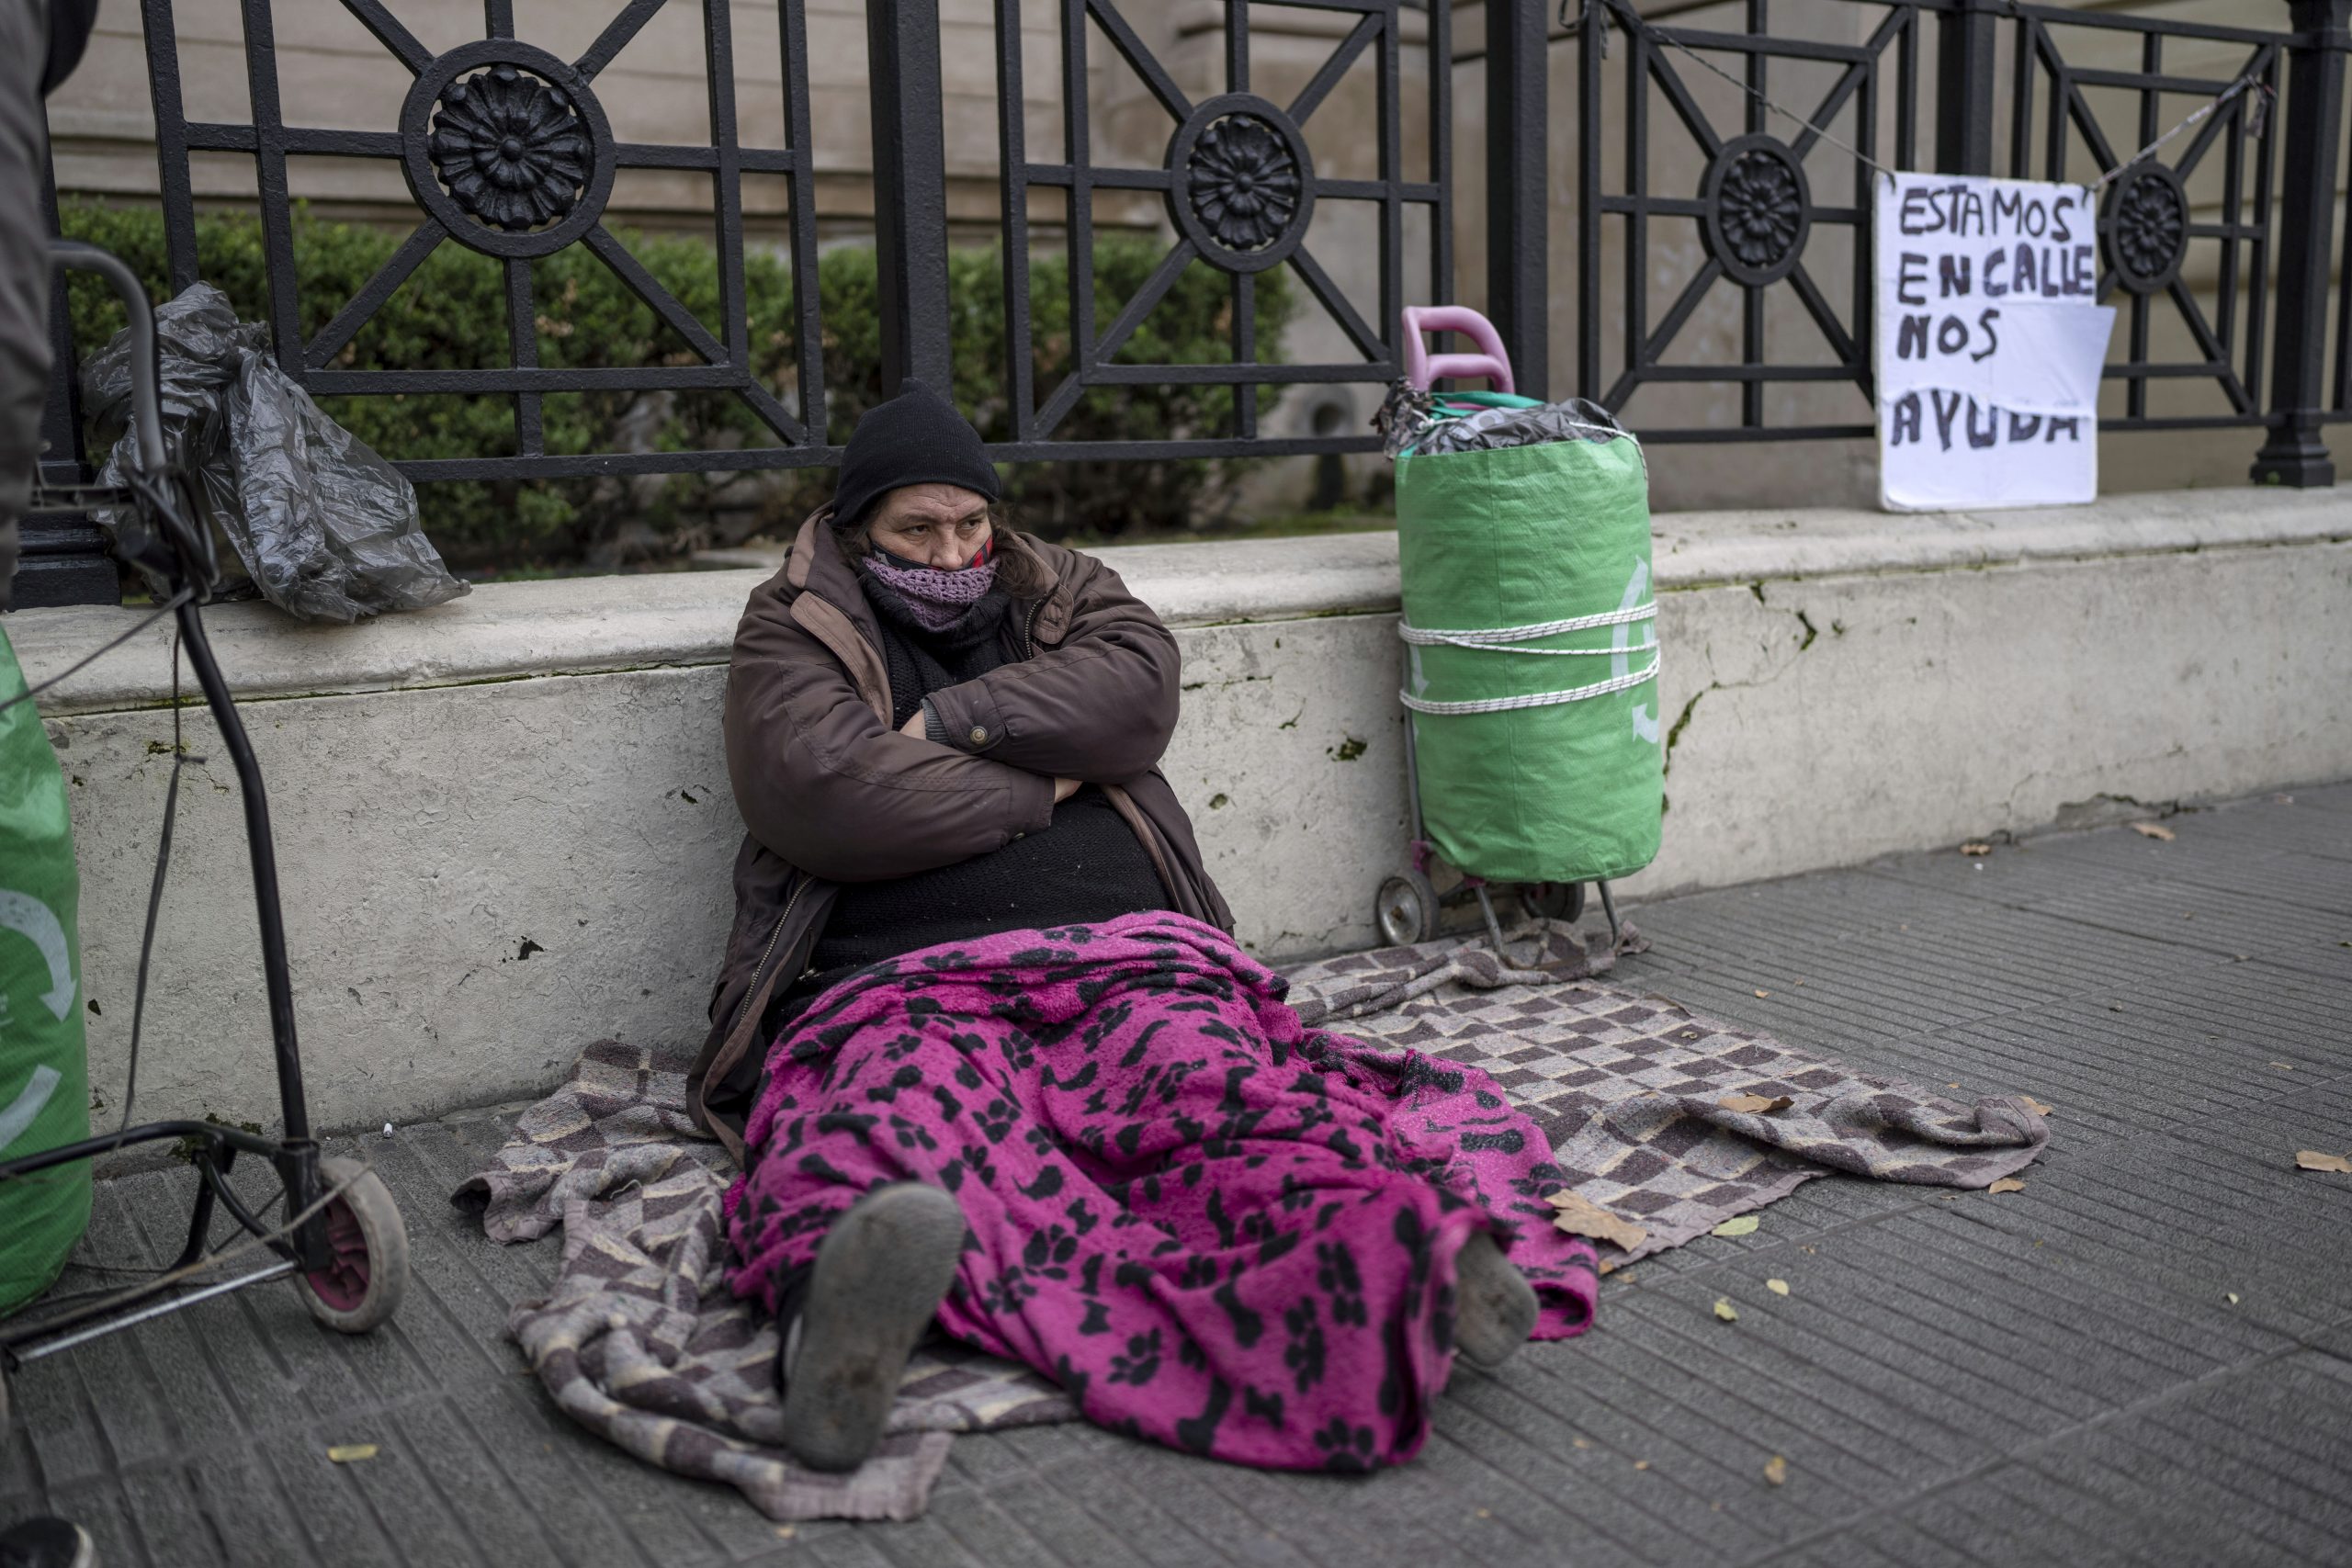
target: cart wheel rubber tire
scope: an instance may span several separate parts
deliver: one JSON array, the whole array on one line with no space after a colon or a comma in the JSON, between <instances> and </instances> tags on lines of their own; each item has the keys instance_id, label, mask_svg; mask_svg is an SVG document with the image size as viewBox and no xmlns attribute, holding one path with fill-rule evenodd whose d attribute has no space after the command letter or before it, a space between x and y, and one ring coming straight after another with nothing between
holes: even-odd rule
<instances>
[{"instance_id":1,"label":"cart wheel rubber tire","mask_svg":"<svg viewBox=\"0 0 2352 1568\"><path fill-rule=\"evenodd\" d=\"M396 1202L379 1177L360 1162L345 1157L321 1160L320 1174L324 1189L345 1188L325 1210L334 1260L326 1269L297 1276L299 1289L314 1319L343 1334L366 1334L390 1319L397 1312L409 1277L409 1247L403 1221Z\"/></svg>"},{"instance_id":2,"label":"cart wheel rubber tire","mask_svg":"<svg viewBox=\"0 0 2352 1568\"><path fill-rule=\"evenodd\" d=\"M1549 919L1573 925L1580 919L1586 906L1586 891L1583 883L1561 883L1544 882L1526 885L1522 887L1522 900L1529 912Z\"/></svg>"},{"instance_id":3,"label":"cart wheel rubber tire","mask_svg":"<svg viewBox=\"0 0 2352 1568\"><path fill-rule=\"evenodd\" d=\"M1375 905L1375 924L1385 943L1391 946L1405 946L1429 941L1437 936L1440 903L1430 879L1418 869L1407 868L1383 881Z\"/></svg>"}]
</instances>

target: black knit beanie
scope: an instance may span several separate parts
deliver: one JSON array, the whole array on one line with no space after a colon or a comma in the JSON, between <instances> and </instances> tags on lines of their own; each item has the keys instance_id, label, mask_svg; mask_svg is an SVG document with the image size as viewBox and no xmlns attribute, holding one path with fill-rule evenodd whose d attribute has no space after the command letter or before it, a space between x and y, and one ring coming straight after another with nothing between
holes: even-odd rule
<instances>
[{"instance_id":1,"label":"black knit beanie","mask_svg":"<svg viewBox=\"0 0 2352 1568\"><path fill-rule=\"evenodd\" d=\"M893 489L927 482L948 483L974 491L992 502L1001 499L1001 488L996 471L985 457L979 433L945 400L922 381L909 379L896 396L870 409L857 423L845 448L835 491L833 525L844 529L856 525L883 494Z\"/></svg>"}]
</instances>

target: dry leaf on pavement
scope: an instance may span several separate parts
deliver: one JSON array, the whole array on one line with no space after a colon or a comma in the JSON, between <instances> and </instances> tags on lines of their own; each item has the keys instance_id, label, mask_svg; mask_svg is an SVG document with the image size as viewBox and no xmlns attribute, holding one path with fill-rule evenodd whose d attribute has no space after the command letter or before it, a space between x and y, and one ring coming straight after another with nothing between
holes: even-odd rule
<instances>
[{"instance_id":1,"label":"dry leaf on pavement","mask_svg":"<svg viewBox=\"0 0 2352 1568\"><path fill-rule=\"evenodd\" d=\"M2225 1300L2228 1304L2233 1305L2238 1304L2241 1296L2236 1292L2225 1292Z\"/></svg>"},{"instance_id":2,"label":"dry leaf on pavement","mask_svg":"<svg viewBox=\"0 0 2352 1568\"><path fill-rule=\"evenodd\" d=\"M1768 998L1772 995L1770 991L1764 989L1756 989L1753 994L1759 998Z\"/></svg>"},{"instance_id":3,"label":"dry leaf on pavement","mask_svg":"<svg viewBox=\"0 0 2352 1568\"><path fill-rule=\"evenodd\" d=\"M1770 1485L1779 1486L1786 1483L1789 1472L1788 1462L1783 1456L1776 1454L1768 1461L1763 1469L1764 1477Z\"/></svg>"},{"instance_id":4,"label":"dry leaf on pavement","mask_svg":"<svg viewBox=\"0 0 2352 1568\"><path fill-rule=\"evenodd\" d=\"M1977 857L1988 856L1992 852L1992 845L1986 842L1977 841L1964 842L1961 847L1960 852L1963 856Z\"/></svg>"},{"instance_id":5,"label":"dry leaf on pavement","mask_svg":"<svg viewBox=\"0 0 2352 1568\"><path fill-rule=\"evenodd\" d=\"M1784 1297L1790 1295L1790 1288L1787 1280L1773 1277L1765 1281L1767 1289L1776 1294Z\"/></svg>"},{"instance_id":6,"label":"dry leaf on pavement","mask_svg":"<svg viewBox=\"0 0 2352 1568\"><path fill-rule=\"evenodd\" d=\"M369 1460L378 1456L379 1446L372 1443L356 1444L330 1446L326 1451L326 1457L333 1462L340 1464Z\"/></svg>"},{"instance_id":7,"label":"dry leaf on pavement","mask_svg":"<svg viewBox=\"0 0 2352 1568\"><path fill-rule=\"evenodd\" d=\"M1612 1242L1630 1252L1638 1248L1646 1241L1646 1230L1571 1192L1561 1191L1548 1200L1555 1210L1555 1226L1566 1234Z\"/></svg>"},{"instance_id":8,"label":"dry leaf on pavement","mask_svg":"<svg viewBox=\"0 0 2352 1568\"><path fill-rule=\"evenodd\" d=\"M2024 1181L2012 1178L2005 1178L1993 1181L1987 1190L1989 1192L1997 1194L2023 1190L2027 1185Z\"/></svg>"},{"instance_id":9,"label":"dry leaf on pavement","mask_svg":"<svg viewBox=\"0 0 2352 1568\"><path fill-rule=\"evenodd\" d=\"M2130 825L2133 830L2145 837L2161 841L2174 841L2177 837L2174 831L2156 823L2145 821L2135 821Z\"/></svg>"},{"instance_id":10,"label":"dry leaf on pavement","mask_svg":"<svg viewBox=\"0 0 2352 1568\"><path fill-rule=\"evenodd\" d=\"M1753 1214L1745 1214L1727 1219L1713 1228L1711 1235L1724 1237L1735 1237L1752 1234L1758 1229L1760 1223L1758 1217Z\"/></svg>"},{"instance_id":11,"label":"dry leaf on pavement","mask_svg":"<svg viewBox=\"0 0 2352 1568\"><path fill-rule=\"evenodd\" d=\"M1769 1098L1748 1093L1739 1093L1719 1100L1718 1106L1737 1112L1758 1114L1767 1114L1788 1108L1792 1102L1792 1098L1785 1095Z\"/></svg>"},{"instance_id":12,"label":"dry leaf on pavement","mask_svg":"<svg viewBox=\"0 0 2352 1568\"><path fill-rule=\"evenodd\" d=\"M1727 1297L1717 1299L1713 1305L1713 1310L1715 1316L1724 1322L1730 1323L1737 1321L1738 1314Z\"/></svg>"},{"instance_id":13,"label":"dry leaf on pavement","mask_svg":"<svg viewBox=\"0 0 2352 1568\"><path fill-rule=\"evenodd\" d=\"M2042 1102L2031 1095L2028 1094L2019 1096L2029 1107L2038 1114L2045 1117L2052 1114L2054 1110L2052 1106Z\"/></svg>"},{"instance_id":14,"label":"dry leaf on pavement","mask_svg":"<svg viewBox=\"0 0 2352 1568\"><path fill-rule=\"evenodd\" d=\"M1645 1460L1640 1460L1634 1462L1633 1468L1639 1472L1646 1472L1650 1467L1651 1461Z\"/></svg>"},{"instance_id":15,"label":"dry leaf on pavement","mask_svg":"<svg viewBox=\"0 0 2352 1568\"><path fill-rule=\"evenodd\" d=\"M2310 1150L2298 1151L2296 1161L2299 1168L2306 1170L2352 1174L2352 1161L2342 1156Z\"/></svg>"}]
</instances>

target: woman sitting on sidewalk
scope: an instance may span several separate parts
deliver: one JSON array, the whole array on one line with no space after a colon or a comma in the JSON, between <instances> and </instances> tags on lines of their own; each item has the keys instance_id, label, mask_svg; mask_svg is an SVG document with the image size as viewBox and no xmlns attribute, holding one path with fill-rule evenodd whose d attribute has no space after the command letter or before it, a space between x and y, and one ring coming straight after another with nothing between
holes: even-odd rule
<instances>
[{"instance_id":1,"label":"woman sitting on sidewalk","mask_svg":"<svg viewBox=\"0 0 2352 1568\"><path fill-rule=\"evenodd\" d=\"M1365 1468L1412 1457L1457 1349L1491 1366L1528 1337L1564 1337L1589 1321L1594 1288L1591 1249L1554 1231L1543 1197L1560 1185L1538 1134L1480 1075L1303 1029L1272 973L1243 953L1159 761L1177 719L1179 656L1171 636L1100 561L1000 528L989 511L1001 490L976 432L939 396L915 383L863 419L847 447L835 502L805 523L784 570L754 592L737 633L725 711L730 777L750 831L736 865L737 918L691 1093L698 1116L743 1158L748 1177L731 1198L732 1287L778 1314L786 1442L813 1467L851 1468L878 1441L905 1359L927 1325L1049 1374L1100 1424L1217 1458L1266 1466Z\"/></svg>"}]
</instances>

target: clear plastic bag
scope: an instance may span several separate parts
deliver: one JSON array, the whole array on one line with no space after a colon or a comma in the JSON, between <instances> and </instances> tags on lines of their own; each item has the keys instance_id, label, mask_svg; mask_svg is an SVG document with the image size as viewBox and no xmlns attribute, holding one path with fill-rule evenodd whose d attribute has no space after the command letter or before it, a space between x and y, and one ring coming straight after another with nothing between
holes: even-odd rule
<instances>
[{"instance_id":1,"label":"clear plastic bag","mask_svg":"<svg viewBox=\"0 0 2352 1568\"><path fill-rule=\"evenodd\" d=\"M325 414L270 355L267 328L237 321L226 297L199 281L155 312L163 423L174 464L190 476L205 511L227 536L263 596L300 620L351 622L365 616L440 604L469 592L470 585L450 573L421 529L413 487L391 465ZM90 356L84 368L85 395L104 430L120 431L99 478L116 482L133 454L127 424L131 382L127 333Z\"/></svg>"}]
</instances>

